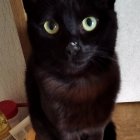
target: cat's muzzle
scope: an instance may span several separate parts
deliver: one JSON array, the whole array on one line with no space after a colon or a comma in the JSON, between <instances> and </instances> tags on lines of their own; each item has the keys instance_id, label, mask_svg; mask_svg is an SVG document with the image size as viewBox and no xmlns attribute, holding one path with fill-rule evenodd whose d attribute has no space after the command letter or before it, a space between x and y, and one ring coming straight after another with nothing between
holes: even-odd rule
<instances>
[{"instance_id":1,"label":"cat's muzzle","mask_svg":"<svg viewBox=\"0 0 140 140\"><path fill-rule=\"evenodd\" d=\"M80 52L81 48L78 42L70 42L66 48L66 51L67 55L71 57L71 56L75 56Z\"/></svg>"}]
</instances>

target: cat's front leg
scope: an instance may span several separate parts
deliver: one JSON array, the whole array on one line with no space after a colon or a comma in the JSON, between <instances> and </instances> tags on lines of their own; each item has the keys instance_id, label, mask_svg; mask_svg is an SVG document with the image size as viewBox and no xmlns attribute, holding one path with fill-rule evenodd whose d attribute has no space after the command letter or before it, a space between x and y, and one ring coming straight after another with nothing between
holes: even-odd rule
<instances>
[{"instance_id":1,"label":"cat's front leg","mask_svg":"<svg viewBox=\"0 0 140 140\"><path fill-rule=\"evenodd\" d=\"M104 131L103 130L99 130L99 131L92 132L92 133L87 131L85 132L77 132L69 133L67 132L63 133L62 138L61 136L61 140L103 140Z\"/></svg>"},{"instance_id":2,"label":"cat's front leg","mask_svg":"<svg viewBox=\"0 0 140 140\"><path fill-rule=\"evenodd\" d=\"M49 130L49 126L47 127L43 126L45 125L41 123L43 122L39 122L38 118L36 121L35 119L31 121L33 121L34 128L36 135L36 136L35 140L57 140L48 132Z\"/></svg>"},{"instance_id":3,"label":"cat's front leg","mask_svg":"<svg viewBox=\"0 0 140 140\"><path fill-rule=\"evenodd\" d=\"M61 134L61 140L81 140L80 137L79 133L77 132L64 132L62 133Z\"/></svg>"},{"instance_id":4,"label":"cat's front leg","mask_svg":"<svg viewBox=\"0 0 140 140\"><path fill-rule=\"evenodd\" d=\"M58 133L57 133L55 128L53 127L51 123L48 119L43 113L41 110L41 109L40 107L40 112L36 107L36 113L34 109L33 109L34 108L30 109L30 115L33 127L36 133L36 139L34 140L59 140L57 139L58 137Z\"/></svg>"},{"instance_id":5,"label":"cat's front leg","mask_svg":"<svg viewBox=\"0 0 140 140\"><path fill-rule=\"evenodd\" d=\"M96 134L95 134L91 136L89 136L87 140L103 140L103 133L98 133Z\"/></svg>"},{"instance_id":6,"label":"cat's front leg","mask_svg":"<svg viewBox=\"0 0 140 140\"><path fill-rule=\"evenodd\" d=\"M80 140L103 140L104 133L104 129L95 130L97 129L93 130L95 131L90 132L90 130L85 132L82 132L80 136Z\"/></svg>"},{"instance_id":7,"label":"cat's front leg","mask_svg":"<svg viewBox=\"0 0 140 140\"><path fill-rule=\"evenodd\" d=\"M47 140L45 139L49 140L53 140L48 137L44 137L44 135L36 135L35 138L35 140Z\"/></svg>"},{"instance_id":8,"label":"cat's front leg","mask_svg":"<svg viewBox=\"0 0 140 140\"><path fill-rule=\"evenodd\" d=\"M56 137L57 139L55 128L54 128L49 120L42 109L40 98L40 92L35 78L32 70L33 70L31 66L33 65L29 65L26 74L26 88L28 100L28 104L30 115L31 121L34 129L36 133L36 140L57 140Z\"/></svg>"}]
</instances>

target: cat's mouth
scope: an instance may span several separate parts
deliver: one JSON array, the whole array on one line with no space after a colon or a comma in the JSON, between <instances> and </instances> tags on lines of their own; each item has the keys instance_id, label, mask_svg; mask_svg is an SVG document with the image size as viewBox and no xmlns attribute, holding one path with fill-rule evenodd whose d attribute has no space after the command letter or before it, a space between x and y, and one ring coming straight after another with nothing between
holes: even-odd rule
<instances>
[{"instance_id":1,"label":"cat's mouth","mask_svg":"<svg viewBox=\"0 0 140 140\"><path fill-rule=\"evenodd\" d=\"M87 67L89 60L87 59L75 59L68 61L66 66L65 69L66 73L69 74L75 74L73 75L78 74L79 74L84 71Z\"/></svg>"},{"instance_id":2,"label":"cat's mouth","mask_svg":"<svg viewBox=\"0 0 140 140\"><path fill-rule=\"evenodd\" d=\"M72 65L68 65L70 66L65 69L66 70L66 74L70 74L74 75L79 74L84 71L85 67L87 66L83 64L78 65L80 64L70 64Z\"/></svg>"}]
</instances>

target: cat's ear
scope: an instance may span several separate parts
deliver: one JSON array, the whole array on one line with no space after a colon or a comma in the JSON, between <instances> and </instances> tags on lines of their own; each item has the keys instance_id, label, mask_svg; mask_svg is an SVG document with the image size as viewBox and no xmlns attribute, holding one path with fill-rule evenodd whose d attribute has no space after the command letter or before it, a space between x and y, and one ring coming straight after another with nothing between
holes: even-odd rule
<instances>
[{"instance_id":1,"label":"cat's ear","mask_svg":"<svg viewBox=\"0 0 140 140\"><path fill-rule=\"evenodd\" d=\"M110 8L114 8L114 5L116 0L106 0L108 1L108 5Z\"/></svg>"},{"instance_id":2,"label":"cat's ear","mask_svg":"<svg viewBox=\"0 0 140 140\"><path fill-rule=\"evenodd\" d=\"M114 5L116 0L100 0L102 6L109 7L107 8L114 9Z\"/></svg>"},{"instance_id":3,"label":"cat's ear","mask_svg":"<svg viewBox=\"0 0 140 140\"><path fill-rule=\"evenodd\" d=\"M28 14L33 10L38 1L39 0L23 0L23 5L26 12Z\"/></svg>"}]
</instances>

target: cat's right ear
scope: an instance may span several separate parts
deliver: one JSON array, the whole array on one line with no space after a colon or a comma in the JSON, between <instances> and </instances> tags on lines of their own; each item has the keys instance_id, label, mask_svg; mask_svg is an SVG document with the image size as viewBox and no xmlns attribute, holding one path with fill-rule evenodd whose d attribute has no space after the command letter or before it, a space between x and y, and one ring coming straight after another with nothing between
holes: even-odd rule
<instances>
[{"instance_id":1,"label":"cat's right ear","mask_svg":"<svg viewBox=\"0 0 140 140\"><path fill-rule=\"evenodd\" d=\"M38 0L23 0L23 5L25 10L28 16L31 12L31 10L32 12L35 7L35 5L36 5Z\"/></svg>"}]
</instances>

